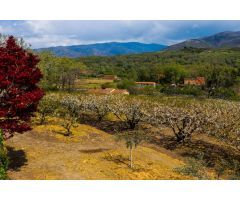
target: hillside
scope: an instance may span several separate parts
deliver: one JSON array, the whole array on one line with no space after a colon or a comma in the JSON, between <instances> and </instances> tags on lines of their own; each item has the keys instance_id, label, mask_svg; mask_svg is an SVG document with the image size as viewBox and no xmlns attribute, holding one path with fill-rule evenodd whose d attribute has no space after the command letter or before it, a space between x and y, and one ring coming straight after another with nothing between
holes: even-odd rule
<instances>
[{"instance_id":1,"label":"hillside","mask_svg":"<svg viewBox=\"0 0 240 200\"><path fill-rule=\"evenodd\" d=\"M176 44L173 45L168 47L169 50L174 50L183 49L184 47L203 48L227 48L240 47L240 34L239 30L238 32L225 31L227 32L223 32L219 33L206 37L194 39L187 40L183 42Z\"/></svg>"},{"instance_id":2,"label":"hillside","mask_svg":"<svg viewBox=\"0 0 240 200\"><path fill-rule=\"evenodd\" d=\"M27 133L17 135L6 142L9 153L10 161L10 168L8 174L10 179L19 180L40 180L52 180L50 179L59 180L89 180L110 179L112 180L127 179L186 179L190 177L180 175L172 170L182 165L183 161L177 159L170 155L148 147L140 146L134 151L135 159L135 169L131 170L128 166L128 151L123 143L116 142L114 136L88 125L78 124L78 127L73 129L73 136L67 137L61 135L62 130L61 126L56 125L56 121L48 121L48 125L35 126L33 130Z\"/></svg>"},{"instance_id":3,"label":"hillside","mask_svg":"<svg viewBox=\"0 0 240 200\"><path fill-rule=\"evenodd\" d=\"M165 45L157 44L147 44L135 42L119 43L121 42L112 42L108 43L101 43L85 45L63 46L44 48L36 49L37 52L46 51L52 51L55 55L60 56L65 56L75 58L73 57L94 56L112 56L117 55L134 54L148 52L154 52L162 50L167 47Z\"/></svg>"},{"instance_id":4,"label":"hillside","mask_svg":"<svg viewBox=\"0 0 240 200\"><path fill-rule=\"evenodd\" d=\"M146 81L158 81L156 76L163 67L168 66L181 66L188 70L190 73L194 73L203 67L215 66L219 67L224 66L238 68L240 60L240 53L239 49L193 49L189 48L189 49L156 52L152 53L148 53L132 55L127 55L108 57L84 57L76 59L83 63L89 68L99 73L108 73L110 72L122 77L136 78L137 80Z\"/></svg>"}]
</instances>

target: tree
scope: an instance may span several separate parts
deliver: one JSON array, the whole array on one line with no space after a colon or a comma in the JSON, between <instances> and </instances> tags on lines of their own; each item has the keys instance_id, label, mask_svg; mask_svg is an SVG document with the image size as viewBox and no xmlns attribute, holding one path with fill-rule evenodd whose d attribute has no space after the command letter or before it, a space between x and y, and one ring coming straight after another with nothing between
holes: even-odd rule
<instances>
[{"instance_id":1,"label":"tree","mask_svg":"<svg viewBox=\"0 0 240 200\"><path fill-rule=\"evenodd\" d=\"M146 118L148 114L148 106L149 106L148 102L143 101L136 98L126 98L119 96L116 95L112 101L112 104L110 105L110 109L113 114L120 120L124 122L126 122L127 127L133 130L141 121L145 121Z\"/></svg>"},{"instance_id":2,"label":"tree","mask_svg":"<svg viewBox=\"0 0 240 200\"><path fill-rule=\"evenodd\" d=\"M161 69L161 70L164 75L163 79L162 77L163 82L167 83L171 83L176 84L180 82L186 74L186 69L184 67L178 66L167 66L162 68Z\"/></svg>"},{"instance_id":3,"label":"tree","mask_svg":"<svg viewBox=\"0 0 240 200\"><path fill-rule=\"evenodd\" d=\"M110 111L111 98L110 96L106 96L100 95L101 96L94 95L90 95L86 97L85 103L86 109L87 109L92 112L96 114L97 116L98 122L102 121L103 119Z\"/></svg>"},{"instance_id":4,"label":"tree","mask_svg":"<svg viewBox=\"0 0 240 200\"><path fill-rule=\"evenodd\" d=\"M54 95L48 95L46 96L40 100L38 108L38 110L40 121L41 126L45 121L47 116L52 115L53 115L55 111L59 105L59 103L57 99L58 97Z\"/></svg>"},{"instance_id":5,"label":"tree","mask_svg":"<svg viewBox=\"0 0 240 200\"><path fill-rule=\"evenodd\" d=\"M134 130L130 131L117 134L117 139L120 140L124 140L127 148L130 150L129 158L130 164L129 163L130 168L132 168L134 167L133 160L133 150L135 147L136 149L138 145L147 138L145 132L138 130Z\"/></svg>"},{"instance_id":6,"label":"tree","mask_svg":"<svg viewBox=\"0 0 240 200\"><path fill-rule=\"evenodd\" d=\"M238 102L231 101L217 100L213 100L210 105L208 105L210 111L209 111L212 115L213 116L211 120L213 125L209 132L209 134L225 142L234 147L239 151L240 151L240 114L239 116L240 110L240 103Z\"/></svg>"},{"instance_id":7,"label":"tree","mask_svg":"<svg viewBox=\"0 0 240 200\"><path fill-rule=\"evenodd\" d=\"M81 63L76 62L73 60L69 58L62 57L57 59L58 64L57 64L59 76L59 81L58 79L59 84L59 88L63 89L61 90L66 90L70 91L74 88L75 82L78 77L80 74L80 69L84 68L84 65Z\"/></svg>"},{"instance_id":8,"label":"tree","mask_svg":"<svg viewBox=\"0 0 240 200\"><path fill-rule=\"evenodd\" d=\"M59 70L57 64L57 57L55 57L51 52L47 52L47 51L45 52L41 52L39 55L39 56L41 60L38 65L44 75L40 83L42 88L43 87L46 90L56 90L58 86L59 78Z\"/></svg>"},{"instance_id":9,"label":"tree","mask_svg":"<svg viewBox=\"0 0 240 200\"><path fill-rule=\"evenodd\" d=\"M76 124L80 118L80 113L82 110L81 105L81 101L76 97L68 95L69 96L66 96L62 99L60 101L60 105L59 109L57 109L56 113L59 117L63 118L63 122L61 123L62 127L66 129L66 131L65 135L68 136L72 135L72 131L71 130L72 128L77 126Z\"/></svg>"},{"instance_id":10,"label":"tree","mask_svg":"<svg viewBox=\"0 0 240 200\"><path fill-rule=\"evenodd\" d=\"M231 86L236 82L238 70L235 68L234 67L218 66L212 65L214 66L210 66L202 68L199 69L199 73L205 77L206 77L207 81L207 87L212 88L227 87L227 88Z\"/></svg>"},{"instance_id":11,"label":"tree","mask_svg":"<svg viewBox=\"0 0 240 200\"><path fill-rule=\"evenodd\" d=\"M79 76L80 74L80 70L85 68L85 67L82 63L72 59L64 57L58 57L54 56L51 52L41 52L39 55L41 59L39 66L44 76L41 82L41 85L44 89L49 90L54 90L58 89L67 90L69 91L73 89L76 80Z\"/></svg>"},{"instance_id":12,"label":"tree","mask_svg":"<svg viewBox=\"0 0 240 200\"><path fill-rule=\"evenodd\" d=\"M37 65L39 61L39 58L31 52L24 49L16 43L16 39L11 35L5 42L0 45L0 129L2 129L4 138L7 138L13 135L14 132L18 132L21 133L25 131L30 130L29 122L34 113L37 109L38 101L43 97L44 93L37 85L42 77L42 75Z\"/></svg>"},{"instance_id":13,"label":"tree","mask_svg":"<svg viewBox=\"0 0 240 200\"><path fill-rule=\"evenodd\" d=\"M193 133L196 133L201 131L203 132L207 131L210 124L210 117L205 114L201 108L201 106L193 105L188 105L188 108L181 108L158 105L153 108L153 111L151 117L150 115L151 120L149 120L155 122L155 124L163 125L168 127L171 128L176 138L177 142L182 143L187 139L190 139Z\"/></svg>"}]
</instances>

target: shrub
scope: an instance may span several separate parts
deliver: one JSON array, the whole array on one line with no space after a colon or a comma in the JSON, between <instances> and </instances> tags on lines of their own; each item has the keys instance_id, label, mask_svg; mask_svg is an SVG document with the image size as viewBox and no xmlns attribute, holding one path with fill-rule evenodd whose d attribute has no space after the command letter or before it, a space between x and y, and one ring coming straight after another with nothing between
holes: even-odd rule
<instances>
[{"instance_id":1,"label":"shrub","mask_svg":"<svg viewBox=\"0 0 240 200\"><path fill-rule=\"evenodd\" d=\"M228 99L236 100L234 99L239 99L238 95L237 94L233 89L229 88L225 88L221 87L222 88L217 88L213 90L210 94L210 96L211 96L215 98Z\"/></svg>"},{"instance_id":2,"label":"shrub","mask_svg":"<svg viewBox=\"0 0 240 200\"><path fill-rule=\"evenodd\" d=\"M0 130L0 180L8 179L7 178L7 173L8 163L8 159L5 147L4 146L3 133L1 129Z\"/></svg>"},{"instance_id":3,"label":"shrub","mask_svg":"<svg viewBox=\"0 0 240 200\"><path fill-rule=\"evenodd\" d=\"M108 88L116 88L116 84L112 82L108 82L101 85L102 90L103 89Z\"/></svg>"},{"instance_id":4,"label":"shrub","mask_svg":"<svg viewBox=\"0 0 240 200\"><path fill-rule=\"evenodd\" d=\"M209 178L206 172L206 169L204 161L202 160L202 156L204 155L199 155L199 157L197 159L193 158L187 158L186 160L187 164L185 166L176 168L175 167L174 171L180 173L180 174L190 176L195 177L199 179L209 179Z\"/></svg>"},{"instance_id":5,"label":"shrub","mask_svg":"<svg viewBox=\"0 0 240 200\"><path fill-rule=\"evenodd\" d=\"M128 89L134 86L135 86L135 82L131 80L125 79L121 80L121 81L117 83L117 88L120 89Z\"/></svg>"},{"instance_id":6,"label":"shrub","mask_svg":"<svg viewBox=\"0 0 240 200\"><path fill-rule=\"evenodd\" d=\"M199 96L204 95L204 91L200 88L202 87L191 85L186 85L188 86L181 87L177 87L167 86L161 89L161 92L168 94L182 95L186 95Z\"/></svg>"}]
</instances>

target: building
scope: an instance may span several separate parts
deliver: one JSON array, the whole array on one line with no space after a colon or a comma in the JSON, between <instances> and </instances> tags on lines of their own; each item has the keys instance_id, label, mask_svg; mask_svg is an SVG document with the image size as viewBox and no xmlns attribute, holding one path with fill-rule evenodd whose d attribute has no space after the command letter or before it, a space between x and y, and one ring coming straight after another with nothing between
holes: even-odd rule
<instances>
[{"instance_id":1,"label":"building","mask_svg":"<svg viewBox=\"0 0 240 200\"><path fill-rule=\"evenodd\" d=\"M103 79L108 80L114 80L112 81L116 80L120 80L119 79L116 75L105 75L104 74Z\"/></svg>"},{"instance_id":2,"label":"building","mask_svg":"<svg viewBox=\"0 0 240 200\"><path fill-rule=\"evenodd\" d=\"M184 85L196 85L201 86L205 85L206 81L205 83L205 78L203 77L198 77L194 78L184 78Z\"/></svg>"},{"instance_id":3,"label":"building","mask_svg":"<svg viewBox=\"0 0 240 200\"><path fill-rule=\"evenodd\" d=\"M156 83L154 82L135 82L136 86L140 88L147 87L145 86L150 86L155 88L156 87Z\"/></svg>"},{"instance_id":4,"label":"building","mask_svg":"<svg viewBox=\"0 0 240 200\"><path fill-rule=\"evenodd\" d=\"M129 95L129 92L127 90L123 89L122 89L107 88L103 89L89 89L87 92L87 93L92 94L101 94L105 95L116 94L120 94Z\"/></svg>"}]
</instances>

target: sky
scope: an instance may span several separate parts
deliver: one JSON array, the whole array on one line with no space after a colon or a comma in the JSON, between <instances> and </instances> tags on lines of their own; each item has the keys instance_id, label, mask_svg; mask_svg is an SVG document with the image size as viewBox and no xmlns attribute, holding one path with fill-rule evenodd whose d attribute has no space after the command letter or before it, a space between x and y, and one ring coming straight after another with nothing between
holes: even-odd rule
<instances>
[{"instance_id":1,"label":"sky","mask_svg":"<svg viewBox=\"0 0 240 200\"><path fill-rule=\"evenodd\" d=\"M220 32L227 31L240 31L240 21L191 21L187 20L183 21L173 20L175 21L153 20L135 20L131 21L125 20L120 21L118 20L62 20L58 21L54 20L44 21L28 20L22 21L0 21L0 33L6 35L12 35L16 37L21 37L34 48L48 47L53 46L62 46L84 44L88 44L108 42L133 42L154 43L167 45L171 45L185 40L207 36Z\"/></svg>"}]
</instances>

